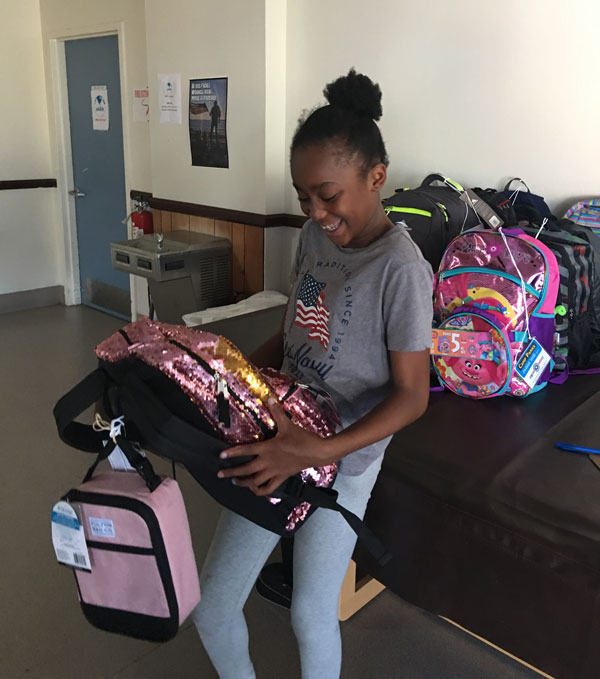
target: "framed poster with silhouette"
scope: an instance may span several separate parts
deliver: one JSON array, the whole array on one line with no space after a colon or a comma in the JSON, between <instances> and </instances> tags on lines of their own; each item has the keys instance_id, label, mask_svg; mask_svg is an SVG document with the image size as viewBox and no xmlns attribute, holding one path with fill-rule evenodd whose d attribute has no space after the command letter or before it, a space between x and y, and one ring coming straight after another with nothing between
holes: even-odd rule
<instances>
[{"instance_id":1,"label":"framed poster with silhouette","mask_svg":"<svg viewBox=\"0 0 600 679\"><path fill-rule=\"evenodd\" d=\"M227 78L213 78L211 79L196 79L190 80L189 102L189 123L191 158L193 166L201 166L225 168L229 167L226 125L227 121Z\"/></svg>"}]
</instances>

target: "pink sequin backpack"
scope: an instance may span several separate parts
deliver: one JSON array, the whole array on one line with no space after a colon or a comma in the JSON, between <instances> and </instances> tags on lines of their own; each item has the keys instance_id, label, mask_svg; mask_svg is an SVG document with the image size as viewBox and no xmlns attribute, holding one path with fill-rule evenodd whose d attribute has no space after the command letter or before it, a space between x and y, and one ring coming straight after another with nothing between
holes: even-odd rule
<instances>
[{"instance_id":1,"label":"pink sequin backpack","mask_svg":"<svg viewBox=\"0 0 600 679\"><path fill-rule=\"evenodd\" d=\"M446 247L434 285L434 311L436 326L433 331L433 364L442 385L459 395L479 399L505 394L520 397L528 396L544 387L550 378L553 365L554 317L559 281L558 263L555 256L547 246L518 229L495 231L477 227L457 237Z\"/></svg>"},{"instance_id":2,"label":"pink sequin backpack","mask_svg":"<svg viewBox=\"0 0 600 679\"><path fill-rule=\"evenodd\" d=\"M267 407L269 397L275 397L294 423L323 437L331 436L339 425L339 419L333 405L328 397L294 381L285 374L271 369L259 370L247 361L238 349L225 338L207 332L142 318L126 326L99 344L95 352L100 360L99 367L61 398L55 407L54 413L60 437L71 446L106 457L111 450L106 432L94 431L93 427L75 420L90 405L101 402L104 420L124 416L126 439L116 437L126 445L133 443L160 456L182 464L209 494L221 504L261 526L283 536L292 536L318 507L339 511L371 552L380 561L388 560L387 553L381 544L356 516L337 503L337 493L332 487L337 474L337 464L308 468L291 477L270 497L258 497L247 488L233 485L230 480L217 478L217 471L226 464L241 464L250 458L234 458L226 462L219 458L220 451L233 445L261 440L276 435L276 426ZM141 458L143 467L150 464L147 458Z\"/></svg>"}]
</instances>

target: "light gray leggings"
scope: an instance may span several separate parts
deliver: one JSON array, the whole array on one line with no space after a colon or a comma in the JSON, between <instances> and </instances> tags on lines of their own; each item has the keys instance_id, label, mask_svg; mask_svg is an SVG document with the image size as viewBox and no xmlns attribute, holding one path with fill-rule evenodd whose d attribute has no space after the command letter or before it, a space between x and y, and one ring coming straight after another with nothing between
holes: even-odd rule
<instances>
[{"instance_id":1,"label":"light gray leggings","mask_svg":"<svg viewBox=\"0 0 600 679\"><path fill-rule=\"evenodd\" d=\"M224 508L201 573L202 599L192 615L205 648L221 679L256 679L248 648L248 632L242 609L262 567L279 540L279 536L256 525ZM341 641L338 617L338 601L342 583L356 542L356 535L338 512L320 508L313 514L295 536L293 568L294 579L291 621L299 646L303 679L339 679L341 667ZM359 476L338 475L334 487L339 492L339 503L362 518L381 464L380 458Z\"/></svg>"}]
</instances>

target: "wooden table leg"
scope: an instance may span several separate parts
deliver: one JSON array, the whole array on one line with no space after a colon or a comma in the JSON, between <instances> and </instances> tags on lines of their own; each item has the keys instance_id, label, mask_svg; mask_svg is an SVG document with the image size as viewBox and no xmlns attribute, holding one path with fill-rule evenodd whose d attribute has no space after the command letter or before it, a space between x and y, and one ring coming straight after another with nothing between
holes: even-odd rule
<instances>
[{"instance_id":1,"label":"wooden table leg","mask_svg":"<svg viewBox=\"0 0 600 679\"><path fill-rule=\"evenodd\" d=\"M386 587L370 576L366 576L357 582L356 578L357 574L356 563L351 560L342 585L339 601L339 620L344 621L348 619L361 608L383 590Z\"/></svg>"}]
</instances>

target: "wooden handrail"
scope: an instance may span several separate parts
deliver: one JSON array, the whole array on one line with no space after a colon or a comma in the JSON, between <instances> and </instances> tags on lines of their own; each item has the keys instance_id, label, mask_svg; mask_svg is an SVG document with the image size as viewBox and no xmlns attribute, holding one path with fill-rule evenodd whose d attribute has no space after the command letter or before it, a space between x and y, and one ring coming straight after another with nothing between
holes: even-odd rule
<instances>
[{"instance_id":1,"label":"wooden handrail","mask_svg":"<svg viewBox=\"0 0 600 679\"><path fill-rule=\"evenodd\" d=\"M57 185L57 180L53 178L48 178L46 179L11 180L0 180L0 190L17 190L22 189L45 188L55 188Z\"/></svg>"},{"instance_id":2,"label":"wooden handrail","mask_svg":"<svg viewBox=\"0 0 600 679\"><path fill-rule=\"evenodd\" d=\"M154 197L152 193L136 190L130 190L130 197L134 200L140 199L145 201L154 209L227 221L266 228L278 226L288 226L301 228L306 221L306 217L288 214L277 214L267 215L198 204Z\"/></svg>"}]
</instances>

